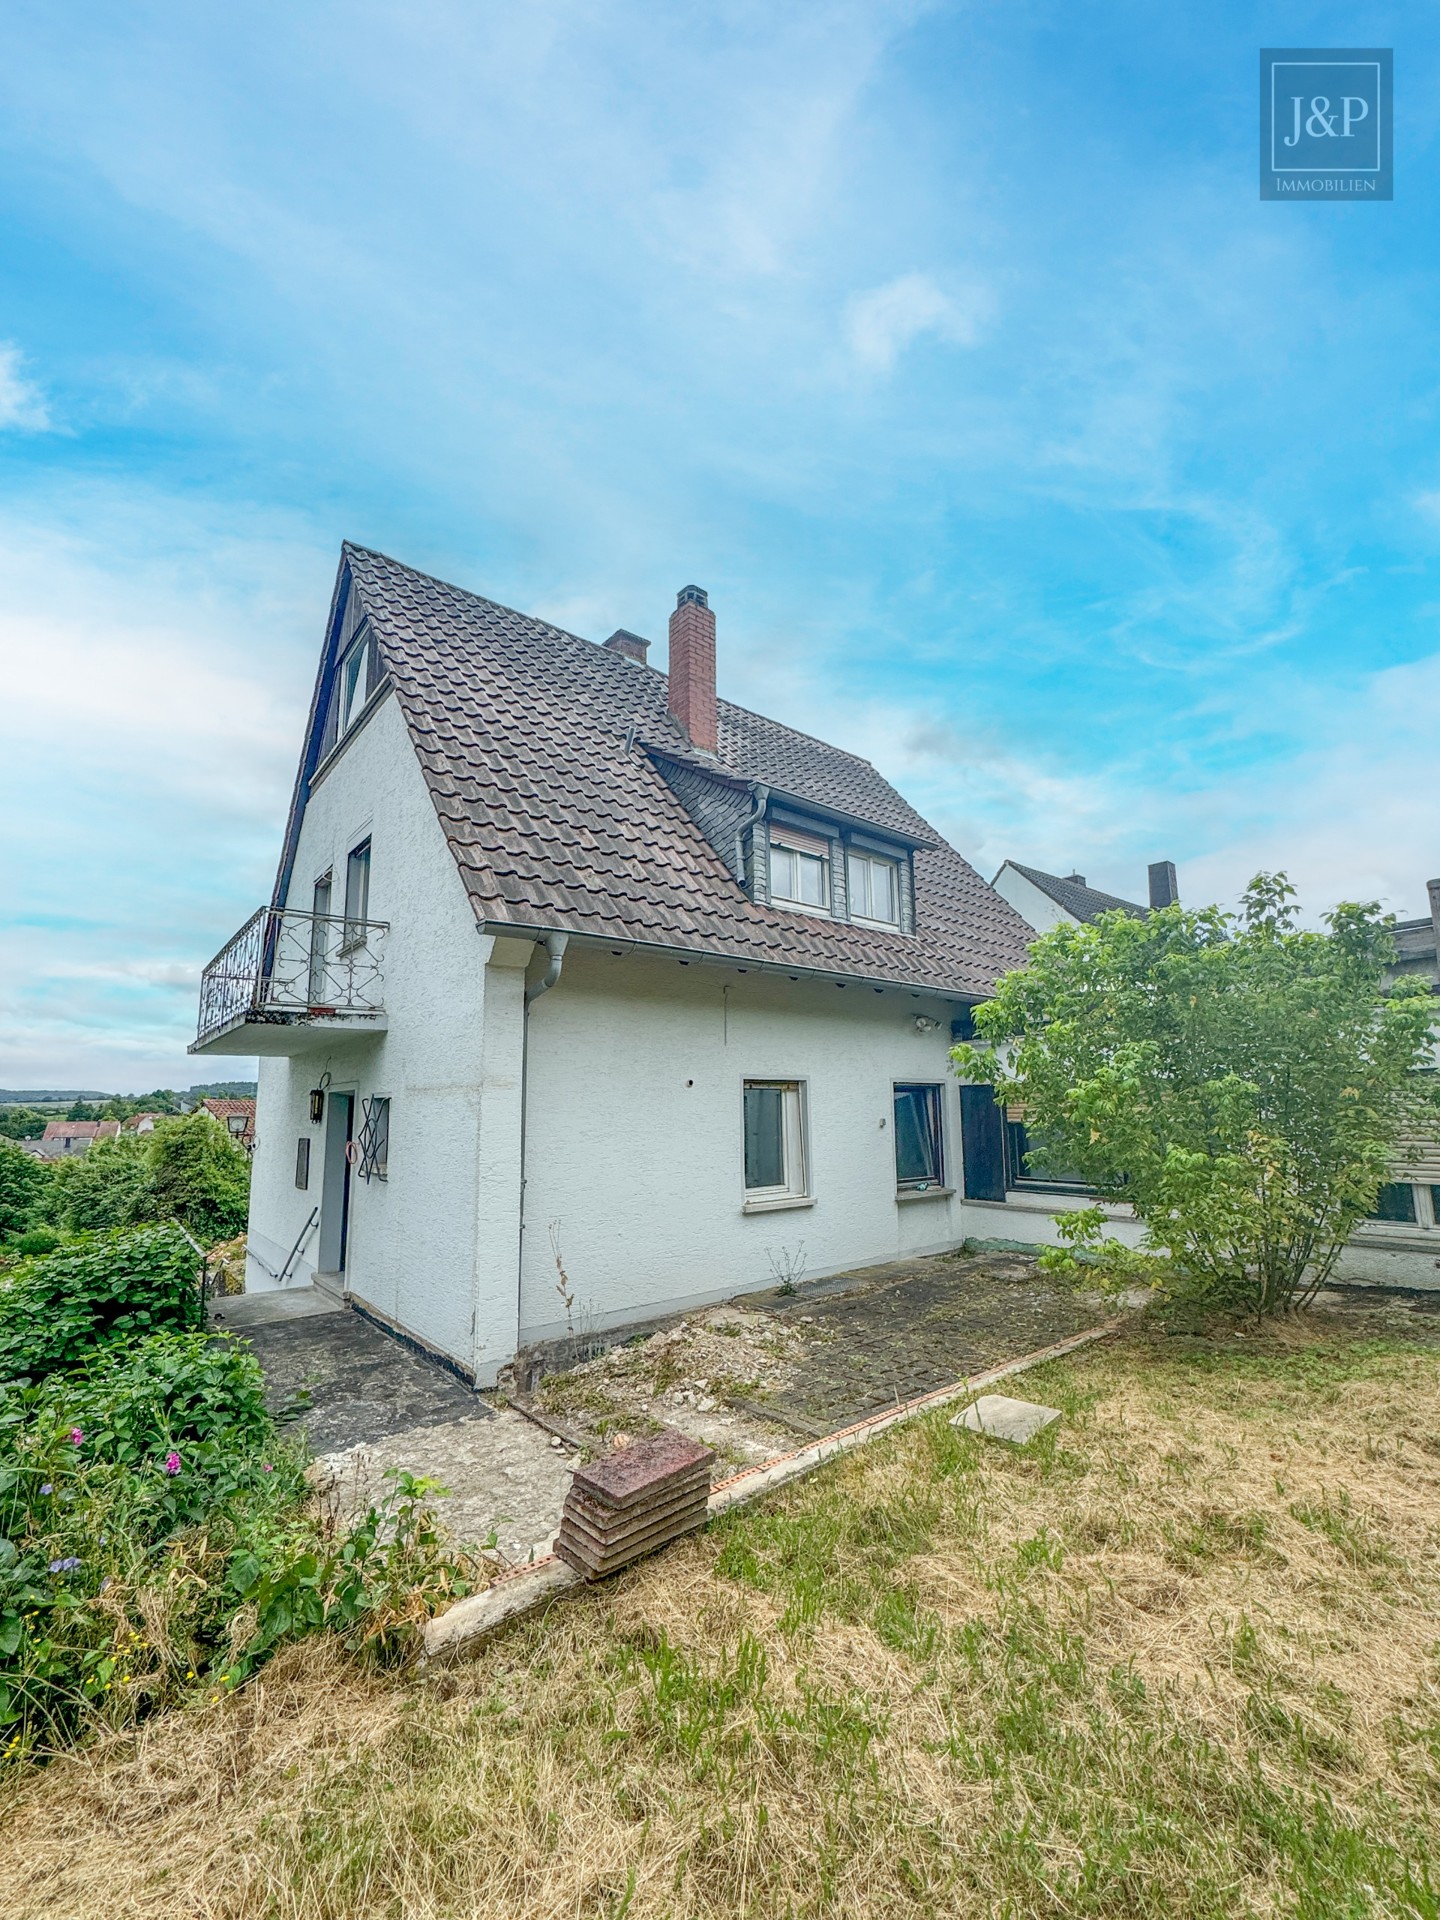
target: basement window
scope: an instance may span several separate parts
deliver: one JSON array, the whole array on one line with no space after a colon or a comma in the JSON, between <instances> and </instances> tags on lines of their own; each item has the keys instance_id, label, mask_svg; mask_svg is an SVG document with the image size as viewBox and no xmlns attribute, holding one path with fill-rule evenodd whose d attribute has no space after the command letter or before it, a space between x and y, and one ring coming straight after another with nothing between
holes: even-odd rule
<instances>
[{"instance_id":1,"label":"basement window","mask_svg":"<svg viewBox=\"0 0 1440 1920\"><path fill-rule=\"evenodd\" d=\"M772 827L770 834L770 895L772 903L799 907L828 915L831 903L830 870L830 843L824 839L788 828Z\"/></svg>"},{"instance_id":2,"label":"basement window","mask_svg":"<svg viewBox=\"0 0 1440 1920\"><path fill-rule=\"evenodd\" d=\"M746 1202L803 1198L807 1192L807 1177L802 1089L798 1082L770 1081L746 1081L744 1085L744 1173Z\"/></svg>"}]
</instances>

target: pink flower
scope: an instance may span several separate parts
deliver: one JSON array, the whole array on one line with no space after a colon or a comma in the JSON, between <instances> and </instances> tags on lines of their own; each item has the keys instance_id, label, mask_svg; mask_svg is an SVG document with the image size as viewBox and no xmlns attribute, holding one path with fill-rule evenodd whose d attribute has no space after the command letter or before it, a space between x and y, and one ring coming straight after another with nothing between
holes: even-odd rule
<instances>
[{"instance_id":1,"label":"pink flower","mask_svg":"<svg viewBox=\"0 0 1440 1920\"><path fill-rule=\"evenodd\" d=\"M166 1457L164 1464L164 1470L167 1475L177 1475L181 1470L181 1458L177 1451L172 1450Z\"/></svg>"},{"instance_id":2,"label":"pink flower","mask_svg":"<svg viewBox=\"0 0 1440 1920\"><path fill-rule=\"evenodd\" d=\"M274 1472L273 1466L269 1463L265 1463L262 1468L263 1472L268 1473Z\"/></svg>"},{"instance_id":3,"label":"pink flower","mask_svg":"<svg viewBox=\"0 0 1440 1920\"><path fill-rule=\"evenodd\" d=\"M79 1447L83 1442L84 1437L83 1430L77 1426L70 1430L69 1438L72 1444Z\"/></svg>"}]
</instances>

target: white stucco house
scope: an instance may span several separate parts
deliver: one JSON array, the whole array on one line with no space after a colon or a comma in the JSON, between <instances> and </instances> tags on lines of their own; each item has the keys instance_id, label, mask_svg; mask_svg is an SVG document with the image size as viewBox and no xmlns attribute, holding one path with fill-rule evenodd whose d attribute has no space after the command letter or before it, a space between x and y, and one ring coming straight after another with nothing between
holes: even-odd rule
<instances>
[{"instance_id":1,"label":"white stucco house","mask_svg":"<svg viewBox=\"0 0 1440 1920\"><path fill-rule=\"evenodd\" d=\"M685 588L670 619L668 676L646 664L647 642L622 630L601 646L351 546L344 547L273 897L205 970L196 1053L260 1056L248 1284L328 1286L484 1385L523 1347L769 1286L797 1266L809 1277L1006 1233L967 1201L965 1168L996 1207L999 1114L986 1090L958 1087L947 1055L973 1004L1024 956L1031 929L866 761L716 697L715 618L701 589Z\"/></svg>"},{"instance_id":2,"label":"white stucco house","mask_svg":"<svg viewBox=\"0 0 1440 1920\"><path fill-rule=\"evenodd\" d=\"M1084 876L1076 872L1060 876L1006 859L990 884L1036 933L1060 924L1089 924L1105 912L1119 910L1132 915L1144 915L1147 907L1089 886ZM1149 865L1149 909L1163 908L1179 900L1174 863L1163 861Z\"/></svg>"}]
</instances>

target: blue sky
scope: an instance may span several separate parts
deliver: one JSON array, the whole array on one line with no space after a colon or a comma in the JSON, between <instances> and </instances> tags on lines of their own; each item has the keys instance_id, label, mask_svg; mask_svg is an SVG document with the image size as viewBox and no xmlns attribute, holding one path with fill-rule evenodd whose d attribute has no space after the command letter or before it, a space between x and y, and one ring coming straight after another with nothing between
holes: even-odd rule
<instances>
[{"instance_id":1,"label":"blue sky","mask_svg":"<svg viewBox=\"0 0 1440 1920\"><path fill-rule=\"evenodd\" d=\"M1259 866L1287 868L1311 911L1358 896L1415 916L1440 865L1440 250L1436 250L1440 26L1420 7L819 4L264 4L10 6L0 73L0 810L0 1084L184 1085L213 1071L185 1058L198 966L268 893L340 538L348 536L598 639L620 624L661 639L677 585L704 583L719 617L721 691L868 755L989 875L1008 854L1134 896L1150 859L1175 858L1186 900L1230 899ZM1261 204L1256 187L1258 47L1394 45L1397 197L1389 206Z\"/></svg>"}]
</instances>

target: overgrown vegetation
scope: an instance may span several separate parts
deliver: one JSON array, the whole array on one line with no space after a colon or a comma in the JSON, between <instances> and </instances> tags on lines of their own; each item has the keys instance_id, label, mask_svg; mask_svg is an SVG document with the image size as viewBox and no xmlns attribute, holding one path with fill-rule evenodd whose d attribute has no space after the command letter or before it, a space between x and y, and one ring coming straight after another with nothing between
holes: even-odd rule
<instances>
[{"instance_id":1,"label":"overgrown vegetation","mask_svg":"<svg viewBox=\"0 0 1440 1920\"><path fill-rule=\"evenodd\" d=\"M1440 1080L1431 1069L1435 1005L1426 981L1403 979L1382 989L1395 944L1377 906L1346 905L1327 916L1324 933L1296 927L1293 891L1283 877L1260 875L1246 892L1241 916L1172 907L1140 919L1109 912L1092 925L1059 925L1034 941L1029 965L1002 978L993 999L975 1010L976 1032L990 1046L954 1050L962 1076L994 1083L999 1099L1023 1106L1039 1172L1063 1166L1108 1201L1128 1203L1144 1227L1150 1261L1101 1238L1105 1218L1097 1207L1065 1221L1090 1281L1107 1271L1121 1285L1139 1276L1217 1307L1265 1314L1307 1301L1327 1281L1348 1238L1373 1205L1407 1138L1440 1127ZM1050 1265L1075 1264L1063 1252Z\"/></svg>"},{"instance_id":2,"label":"overgrown vegetation","mask_svg":"<svg viewBox=\"0 0 1440 1920\"><path fill-rule=\"evenodd\" d=\"M38 1230L72 1234L107 1230L166 1220L178 1221L206 1245L244 1231L248 1209L250 1164L248 1156L213 1115L198 1110L186 1116L162 1119L145 1135L132 1131L94 1142L86 1152L45 1163L10 1141L0 1138L0 1240L13 1253L17 1243Z\"/></svg>"},{"instance_id":3,"label":"overgrown vegetation","mask_svg":"<svg viewBox=\"0 0 1440 1920\"><path fill-rule=\"evenodd\" d=\"M1021 1391L1065 1409L1064 1424L1018 1453L934 1417L892 1435L671 1553L523 1623L451 1668L421 1676L365 1673L319 1644L285 1653L237 1697L175 1716L30 1786L0 1842L0 1865L24 1915L29 1886L70 1920L201 1911L221 1920L607 1916L651 1920L911 1920L912 1916L1177 1920L1435 1915L1440 1897L1431 1860L1440 1777L1440 1673L1436 1653L1440 1392L1435 1347L1314 1316L1242 1339L1131 1337L1028 1376Z\"/></svg>"},{"instance_id":4,"label":"overgrown vegetation","mask_svg":"<svg viewBox=\"0 0 1440 1920\"><path fill-rule=\"evenodd\" d=\"M300 1450L282 1441L266 1408L260 1371L247 1344L204 1332L196 1251L178 1228L170 1224L80 1237L45 1257L26 1261L0 1289L0 1748L8 1760L54 1749L99 1726L120 1726L201 1690L236 1687L283 1642L321 1630L340 1636L350 1649L389 1659L404 1649L432 1608L466 1589L473 1572L442 1541L427 1507L431 1484L399 1474L388 1498L348 1531L337 1530L308 1492Z\"/></svg>"}]
</instances>

